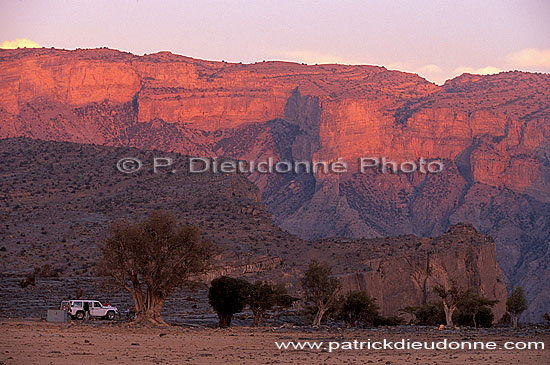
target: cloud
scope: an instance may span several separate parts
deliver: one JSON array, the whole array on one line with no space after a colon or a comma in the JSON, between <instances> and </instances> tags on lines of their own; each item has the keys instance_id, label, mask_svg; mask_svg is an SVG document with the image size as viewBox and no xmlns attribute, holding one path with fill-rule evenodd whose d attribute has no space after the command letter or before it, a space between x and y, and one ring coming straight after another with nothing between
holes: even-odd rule
<instances>
[{"instance_id":1,"label":"cloud","mask_svg":"<svg viewBox=\"0 0 550 365\"><path fill-rule=\"evenodd\" d=\"M507 60L510 66L514 68L539 68L550 69L550 49L545 49L527 48L529 49L524 49L517 52L511 53L507 56Z\"/></svg>"},{"instance_id":2,"label":"cloud","mask_svg":"<svg viewBox=\"0 0 550 365\"><path fill-rule=\"evenodd\" d=\"M430 81L440 85L446 81L446 76L443 71L438 65L432 64L428 64L414 70L418 75Z\"/></svg>"},{"instance_id":3,"label":"cloud","mask_svg":"<svg viewBox=\"0 0 550 365\"><path fill-rule=\"evenodd\" d=\"M455 76L462 75L460 74L467 73L473 74L486 75L495 74L500 72L504 70L503 69L495 66L488 66L480 68L474 68L466 66L459 66L451 73Z\"/></svg>"},{"instance_id":4,"label":"cloud","mask_svg":"<svg viewBox=\"0 0 550 365\"><path fill-rule=\"evenodd\" d=\"M413 67L407 64L400 62L394 62L387 65L386 66L387 69L415 73L431 82L442 85L445 82L447 78L442 68L435 64L429 64L419 67Z\"/></svg>"},{"instance_id":5,"label":"cloud","mask_svg":"<svg viewBox=\"0 0 550 365\"><path fill-rule=\"evenodd\" d=\"M489 66L478 68L466 66L460 66L456 68L451 72L446 71L437 65L433 64L429 64L410 71L418 74L426 79L439 85L443 84L448 80L465 73L484 75L496 74L504 70L499 67L493 66Z\"/></svg>"},{"instance_id":6,"label":"cloud","mask_svg":"<svg viewBox=\"0 0 550 365\"><path fill-rule=\"evenodd\" d=\"M430 64L421 67L416 71L420 74L438 74L442 72L442 69L438 66L434 64Z\"/></svg>"},{"instance_id":7,"label":"cloud","mask_svg":"<svg viewBox=\"0 0 550 365\"><path fill-rule=\"evenodd\" d=\"M390 63L383 64L387 69L415 73L428 80L437 84L442 85L449 79L456 77L465 73L484 75L489 75L516 69L526 71L550 72L550 49L527 48L523 49L495 59L493 64L482 67L463 65L458 66L453 69L451 65L446 65L428 64L420 66L398 61ZM280 52L275 58L310 64L320 64L333 63L359 65L364 64L376 65L376 62L366 62L335 55L323 53L304 51L293 51L289 52L282 52L282 59Z\"/></svg>"},{"instance_id":8,"label":"cloud","mask_svg":"<svg viewBox=\"0 0 550 365\"><path fill-rule=\"evenodd\" d=\"M20 38L22 39L18 39L11 41L6 40L0 45L0 49L8 49L27 48L40 48L40 45L37 43L32 41L25 38Z\"/></svg>"}]
</instances>

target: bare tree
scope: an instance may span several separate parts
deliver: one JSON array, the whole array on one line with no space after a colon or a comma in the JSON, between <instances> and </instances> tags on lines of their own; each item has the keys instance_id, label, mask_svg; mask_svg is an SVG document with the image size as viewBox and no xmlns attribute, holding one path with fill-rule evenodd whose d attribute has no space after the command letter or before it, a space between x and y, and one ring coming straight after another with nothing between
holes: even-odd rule
<instances>
[{"instance_id":1,"label":"bare tree","mask_svg":"<svg viewBox=\"0 0 550 365\"><path fill-rule=\"evenodd\" d=\"M138 320L145 320L155 324L167 325L161 317L162 307L167 297L178 287L192 276L205 271L210 258L210 247L209 243L201 239L200 231L196 227L180 225L171 213L160 211L155 211L145 220L137 223L127 222L116 222L110 228L110 234L101 247L102 256L98 263L100 273L110 278L115 287L125 289L132 295Z\"/></svg>"},{"instance_id":2,"label":"bare tree","mask_svg":"<svg viewBox=\"0 0 550 365\"><path fill-rule=\"evenodd\" d=\"M313 321L313 326L319 326L324 316L329 309L335 305L337 300L339 291L341 287L340 281L332 276L332 269L328 263L320 263L313 259L309 264L301 283L305 294L305 298L307 302L311 302L315 307L315 313Z\"/></svg>"},{"instance_id":3,"label":"bare tree","mask_svg":"<svg viewBox=\"0 0 550 365\"><path fill-rule=\"evenodd\" d=\"M453 324L452 317L460 301L467 296L469 292L460 288L457 284L455 280L451 280L450 288L440 285L435 286L433 290L442 300L444 310L446 319L446 325L452 328Z\"/></svg>"}]
</instances>

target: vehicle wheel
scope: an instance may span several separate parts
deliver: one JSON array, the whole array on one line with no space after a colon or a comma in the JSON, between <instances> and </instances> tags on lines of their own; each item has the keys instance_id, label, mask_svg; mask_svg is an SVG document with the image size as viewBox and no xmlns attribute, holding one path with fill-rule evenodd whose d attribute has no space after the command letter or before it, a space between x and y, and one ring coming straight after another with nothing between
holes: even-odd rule
<instances>
[{"instance_id":1,"label":"vehicle wheel","mask_svg":"<svg viewBox=\"0 0 550 365\"><path fill-rule=\"evenodd\" d=\"M115 317L115 313L113 311L109 311L106 316L107 319L109 320L113 320Z\"/></svg>"},{"instance_id":2,"label":"vehicle wheel","mask_svg":"<svg viewBox=\"0 0 550 365\"><path fill-rule=\"evenodd\" d=\"M84 318L84 312L80 311L79 310L76 314L76 319L81 320Z\"/></svg>"}]
</instances>

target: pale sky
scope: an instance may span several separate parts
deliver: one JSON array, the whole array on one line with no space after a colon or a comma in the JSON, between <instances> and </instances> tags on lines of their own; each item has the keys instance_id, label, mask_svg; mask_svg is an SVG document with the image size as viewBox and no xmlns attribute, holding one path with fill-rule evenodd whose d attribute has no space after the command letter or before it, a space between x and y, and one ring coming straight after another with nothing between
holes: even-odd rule
<instances>
[{"instance_id":1,"label":"pale sky","mask_svg":"<svg viewBox=\"0 0 550 365\"><path fill-rule=\"evenodd\" d=\"M165 50L197 58L248 63L265 60L285 60L310 63L374 64L416 73L438 83L464 72L487 73L517 69L528 71L550 72L550 1L542 0L471 0L433 1L424 0L394 1L309 1L291 0L209 1L161 0L95 1L0 0L0 43L2 48L35 45L68 49L109 47L141 54Z\"/></svg>"}]
</instances>

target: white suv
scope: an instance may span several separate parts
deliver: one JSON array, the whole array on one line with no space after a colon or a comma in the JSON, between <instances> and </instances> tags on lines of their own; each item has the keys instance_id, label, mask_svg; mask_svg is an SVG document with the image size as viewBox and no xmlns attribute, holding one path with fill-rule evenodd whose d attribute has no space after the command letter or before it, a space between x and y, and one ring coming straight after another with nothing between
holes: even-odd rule
<instances>
[{"instance_id":1,"label":"white suv","mask_svg":"<svg viewBox=\"0 0 550 365\"><path fill-rule=\"evenodd\" d=\"M77 300L62 301L61 305L61 309L66 310L70 317L74 319L82 320L85 316L84 304L88 302L89 313L90 317L95 318L105 318L111 320L113 320L118 312L118 308L108 305L103 306L100 301L92 300L79 299Z\"/></svg>"}]
</instances>

